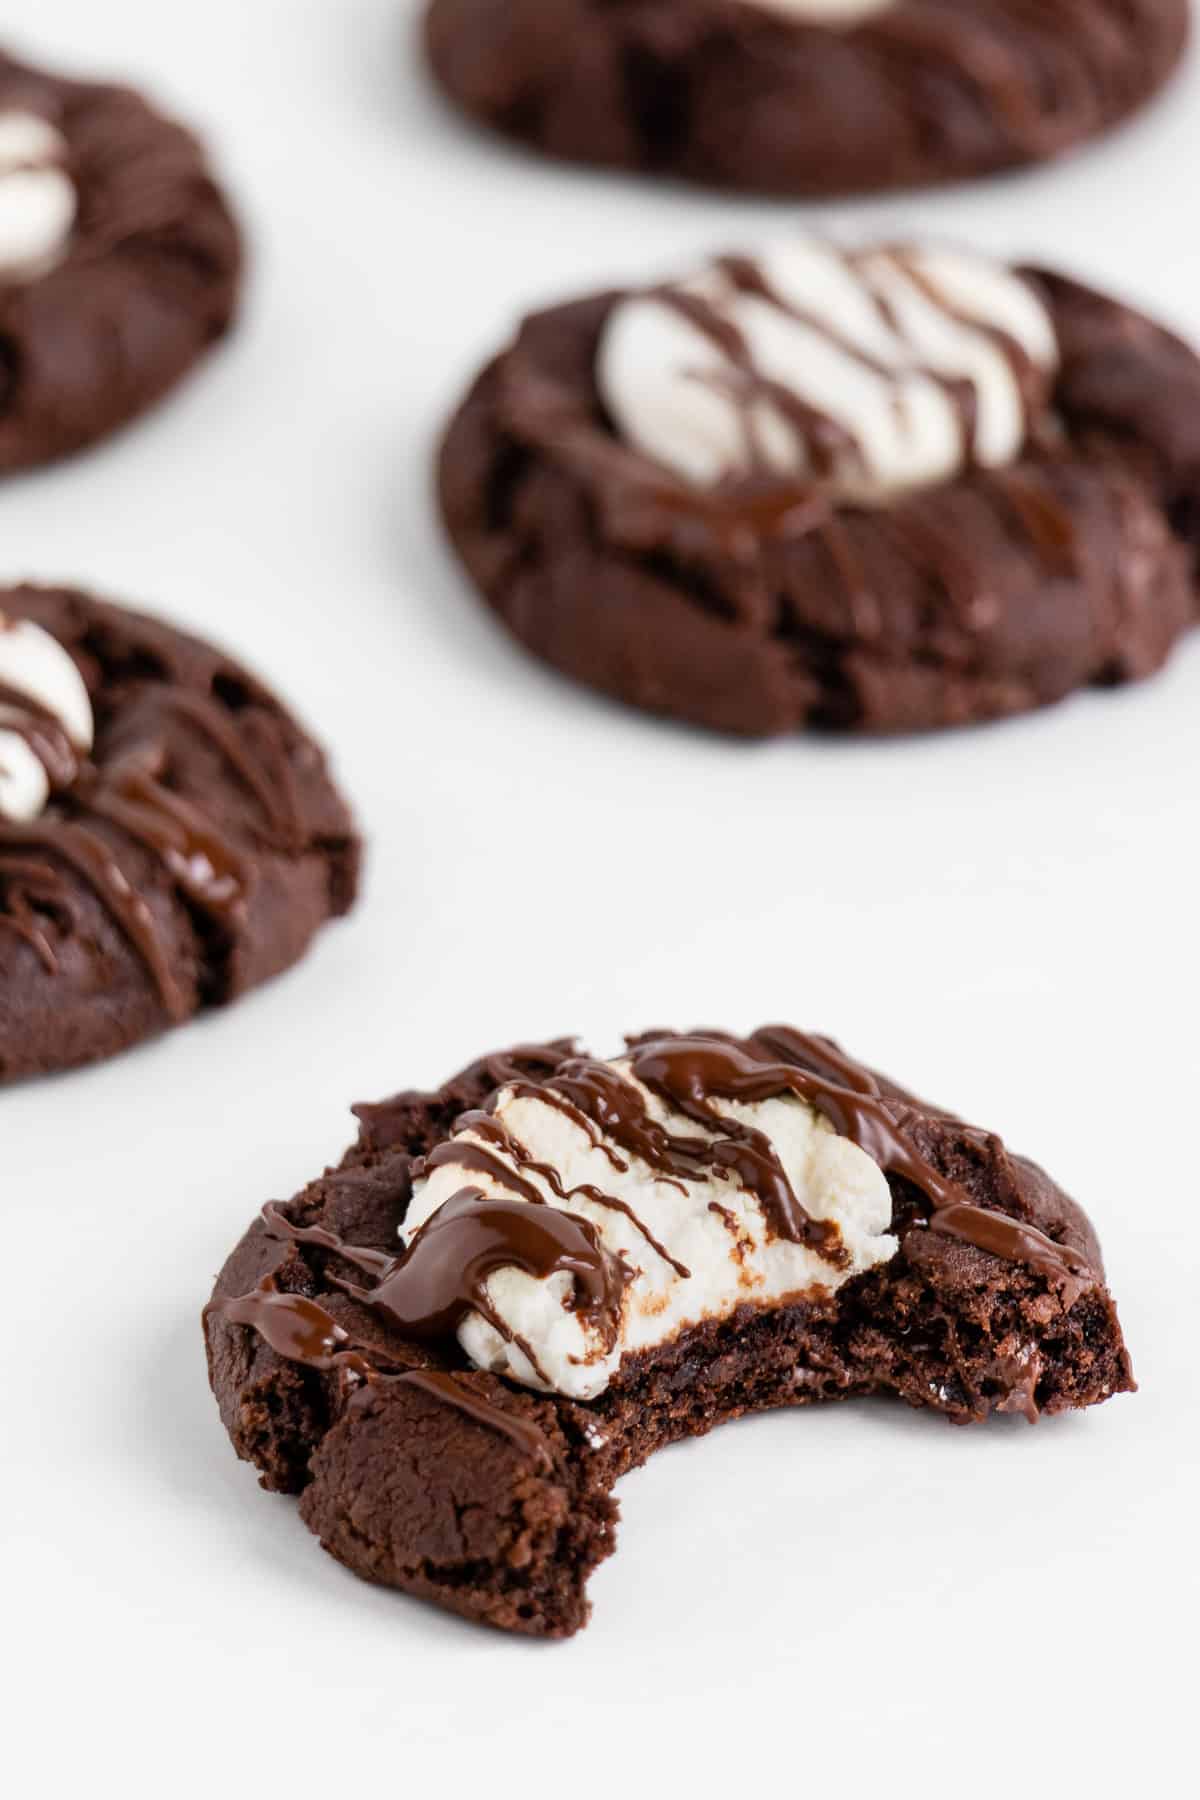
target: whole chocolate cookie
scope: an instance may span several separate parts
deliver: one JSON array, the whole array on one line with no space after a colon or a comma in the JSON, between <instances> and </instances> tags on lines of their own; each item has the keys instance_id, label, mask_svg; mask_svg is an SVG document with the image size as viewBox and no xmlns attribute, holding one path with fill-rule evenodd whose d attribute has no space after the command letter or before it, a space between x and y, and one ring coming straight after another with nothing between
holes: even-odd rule
<instances>
[{"instance_id":1,"label":"whole chocolate cookie","mask_svg":"<svg viewBox=\"0 0 1200 1800\"><path fill-rule=\"evenodd\" d=\"M1049 159L1114 126L1158 90L1179 61L1189 30L1188 0L733 0L433 0L425 25L431 67L448 96L475 119L555 157L764 193L828 195L941 182Z\"/></svg>"},{"instance_id":2,"label":"whole chocolate cookie","mask_svg":"<svg viewBox=\"0 0 1200 1800\"><path fill-rule=\"evenodd\" d=\"M359 1108L358 1144L288 1206L268 1206L226 1263L204 1316L210 1379L233 1444L271 1490L299 1493L301 1514L329 1551L357 1573L507 1630L567 1636L587 1620L586 1577L613 1546L616 1480L662 1446L752 1410L883 1392L964 1423L996 1411L1038 1416L1095 1403L1134 1384L1092 1225L1046 1175L997 1139L915 1099L822 1039L776 1025L742 1040L717 1032L639 1036L608 1062L580 1056L569 1041L519 1047L477 1062L440 1089Z\"/></svg>"},{"instance_id":3,"label":"whole chocolate cookie","mask_svg":"<svg viewBox=\"0 0 1200 1800\"><path fill-rule=\"evenodd\" d=\"M242 256L237 230L197 141L126 88L65 79L35 71L0 53L0 472L39 464L98 440L143 411L175 384L231 323Z\"/></svg>"},{"instance_id":4,"label":"whole chocolate cookie","mask_svg":"<svg viewBox=\"0 0 1200 1800\"><path fill-rule=\"evenodd\" d=\"M208 1007L225 1004L298 960L321 923L348 910L355 897L360 841L315 744L256 679L220 652L159 622L74 591L27 587L0 590L0 1080L66 1068L113 1054Z\"/></svg>"},{"instance_id":5,"label":"whole chocolate cookie","mask_svg":"<svg viewBox=\"0 0 1200 1800\"><path fill-rule=\"evenodd\" d=\"M440 453L439 491L448 534L485 599L528 648L571 676L645 709L730 732L766 736L806 726L880 732L951 725L1025 711L1082 687L1131 680L1154 672L1195 617L1200 508L1200 361L1175 337L1126 308L1063 278L945 249L894 245L855 252L796 238L755 259L729 256L674 284L604 294L534 315L480 377L451 424Z\"/></svg>"}]
</instances>

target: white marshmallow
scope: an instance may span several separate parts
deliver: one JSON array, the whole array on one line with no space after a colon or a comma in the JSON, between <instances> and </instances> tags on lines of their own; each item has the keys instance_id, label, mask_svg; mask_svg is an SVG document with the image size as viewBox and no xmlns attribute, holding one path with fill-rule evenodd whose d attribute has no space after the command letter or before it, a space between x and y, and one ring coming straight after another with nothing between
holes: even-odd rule
<instances>
[{"instance_id":1,"label":"white marshmallow","mask_svg":"<svg viewBox=\"0 0 1200 1800\"><path fill-rule=\"evenodd\" d=\"M84 681L72 657L53 636L30 620L7 621L0 613L0 688L28 698L58 721L74 749L84 754L92 747L94 726L91 704ZM21 733L12 729L13 702L0 700L0 817L16 822L29 822L41 813L49 796L49 780L43 764Z\"/></svg>"},{"instance_id":2,"label":"white marshmallow","mask_svg":"<svg viewBox=\"0 0 1200 1800\"><path fill-rule=\"evenodd\" d=\"M858 454L840 453L824 481L836 497L874 505L907 490L952 480L967 461L961 411L940 377L966 380L975 392L974 457L987 468L1001 466L1019 455L1027 431L1025 400L1012 359L993 334L1003 332L1048 382L1059 357L1051 319L1032 288L1011 270L986 258L942 250L874 251L855 258L815 239L781 244L756 262L772 298L739 289L730 273L718 265L679 285L739 332L757 376L793 395L849 433ZM597 379L612 421L629 443L694 484L704 486L752 471L756 455L778 476L812 477L805 438L767 392L738 400L738 368L719 343L660 296L648 292L620 302L607 323L598 352Z\"/></svg>"},{"instance_id":3,"label":"white marshmallow","mask_svg":"<svg viewBox=\"0 0 1200 1800\"><path fill-rule=\"evenodd\" d=\"M60 260L69 240L77 209L76 187L62 164L67 154L67 142L51 123L32 113L12 111L0 114L0 283L27 281L44 274Z\"/></svg>"},{"instance_id":4,"label":"white marshmallow","mask_svg":"<svg viewBox=\"0 0 1200 1800\"><path fill-rule=\"evenodd\" d=\"M845 1280L893 1256L898 1244L887 1232L892 1210L887 1180L874 1161L801 1100L790 1096L753 1104L715 1101L715 1110L767 1134L799 1201L813 1218L836 1220L849 1256L848 1266L837 1268L808 1247L771 1235L759 1201L732 1173L726 1179L714 1171L679 1186L621 1148L627 1171L619 1171L578 1122L535 1096L505 1090L496 1101L495 1115L533 1160L551 1164L569 1198L563 1201L532 1168L518 1171L548 1203L591 1221L606 1249L638 1271L626 1291L617 1343L606 1353L595 1328L563 1306L572 1278L563 1272L541 1280L514 1268L497 1270L486 1281L487 1302L510 1334L528 1343L539 1365L476 1311L466 1316L457 1335L475 1365L582 1400L605 1390L624 1357L663 1344L700 1321L726 1318L744 1302L768 1303L840 1286ZM417 1185L402 1232L407 1243L446 1200L466 1186L522 1200L499 1180L447 1162ZM627 1059L608 1065L639 1089L650 1114L680 1136L714 1137L633 1080ZM585 1183L626 1203L668 1253L691 1272L684 1278L653 1247L627 1214L570 1192ZM468 1127L456 1139L464 1144L478 1141ZM711 1210L710 1202L722 1208L730 1220Z\"/></svg>"},{"instance_id":5,"label":"white marshmallow","mask_svg":"<svg viewBox=\"0 0 1200 1800\"><path fill-rule=\"evenodd\" d=\"M48 775L42 762L20 734L0 727L0 819L19 824L29 823L41 814L49 797L50 787Z\"/></svg>"}]
</instances>

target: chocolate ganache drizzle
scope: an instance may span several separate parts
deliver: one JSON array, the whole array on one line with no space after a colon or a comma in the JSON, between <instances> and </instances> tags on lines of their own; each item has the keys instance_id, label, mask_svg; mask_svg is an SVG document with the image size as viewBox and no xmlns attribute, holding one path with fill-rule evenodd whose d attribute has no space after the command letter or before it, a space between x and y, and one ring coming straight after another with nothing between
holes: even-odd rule
<instances>
[{"instance_id":1,"label":"chocolate ganache drizzle","mask_svg":"<svg viewBox=\"0 0 1200 1800\"><path fill-rule=\"evenodd\" d=\"M520 1096L564 1115L619 1170L639 1161L660 1181L686 1194L691 1184L719 1182L754 1197L772 1235L808 1248L835 1270L847 1257L837 1222L807 1213L768 1134L724 1109L792 1098L801 1101L884 1172L909 1184L928 1202L929 1214L904 1226L955 1237L995 1256L1028 1265L1057 1287L1067 1307L1098 1278L1082 1256L1032 1225L977 1203L918 1150L911 1134L923 1115L830 1042L781 1026L764 1028L747 1041L711 1033L634 1039L620 1064L569 1055L541 1082L511 1068L513 1079L491 1096L485 1108L460 1115L453 1135L411 1166L415 1182L428 1182L444 1169L456 1183L465 1174L489 1185L460 1185L416 1227L401 1255L354 1246L320 1226L297 1226L272 1207L265 1214L269 1234L333 1255L372 1278L367 1286L328 1270L324 1278L405 1339L449 1347L469 1316L477 1315L523 1354L548 1389L557 1385L539 1364L538 1347L518 1335L487 1288L490 1276L513 1269L540 1281L567 1274L562 1306L595 1328L606 1354L622 1341L626 1293L640 1272L606 1248L597 1229L571 1202L614 1209L630 1218L646 1246L686 1286L692 1274L626 1201L593 1184L567 1186L555 1165L531 1155L496 1109ZM302 1296L280 1295L270 1276L253 1294L213 1302L227 1320L254 1327L279 1354L322 1370L343 1368L362 1381L373 1379L372 1365L318 1304ZM647 1109L647 1093L698 1128L695 1134L669 1130ZM734 1237L745 1227L721 1203L708 1201L705 1210L724 1217Z\"/></svg>"},{"instance_id":2,"label":"chocolate ganache drizzle","mask_svg":"<svg viewBox=\"0 0 1200 1800\"><path fill-rule=\"evenodd\" d=\"M342 1373L357 1390L352 1404L388 1386L412 1386L512 1441L520 1450L548 1468L554 1465L548 1439L532 1422L515 1413L507 1412L471 1388L452 1372L435 1369L385 1370L351 1347L349 1334L318 1301L280 1289L276 1275L268 1272L249 1294L213 1301L205 1312L253 1329L278 1356L322 1373Z\"/></svg>"},{"instance_id":3,"label":"chocolate ganache drizzle","mask_svg":"<svg viewBox=\"0 0 1200 1800\"><path fill-rule=\"evenodd\" d=\"M591 1224L569 1213L510 1200L488 1199L469 1187L446 1202L400 1257L350 1244L320 1226L296 1226L272 1205L263 1210L269 1236L327 1251L374 1278L369 1288L332 1274L327 1279L393 1329L416 1340L451 1340L461 1319L474 1309L503 1329L487 1298L486 1279L495 1269L516 1267L542 1280L565 1271L572 1283L564 1304L585 1314L614 1339L619 1325L620 1298L630 1272L604 1251ZM252 1326L280 1356L323 1372L343 1371L356 1382L410 1382L550 1461L545 1436L528 1422L503 1410L463 1385L450 1370L385 1371L350 1344L350 1335L316 1300L281 1291L273 1271L248 1295L220 1297L208 1308L231 1323Z\"/></svg>"},{"instance_id":4,"label":"chocolate ganache drizzle","mask_svg":"<svg viewBox=\"0 0 1200 1800\"><path fill-rule=\"evenodd\" d=\"M189 1011L189 1000L175 974L165 932L125 864L119 839L135 844L162 863L181 897L227 942L244 923L250 872L247 858L228 833L175 784L172 751L182 731L200 736L255 803L257 836L280 851L300 848L301 832L285 757L268 774L214 696L151 679L129 699L130 728L116 720L108 747L82 748L51 710L29 693L0 682L0 726L19 735L43 765L50 804L40 816L7 818L0 806L0 927L28 941L49 973L57 968L57 955L45 919L71 917L62 874L64 865L96 895L147 968L168 1018L179 1020Z\"/></svg>"},{"instance_id":5,"label":"chocolate ganache drizzle","mask_svg":"<svg viewBox=\"0 0 1200 1800\"><path fill-rule=\"evenodd\" d=\"M875 1077L832 1044L789 1027L767 1027L755 1035L775 1048L780 1060L766 1063L734 1042L708 1038L667 1038L633 1046L632 1071L646 1087L661 1094L687 1116L718 1129L729 1129L729 1120L712 1109L713 1099L761 1101L789 1091L827 1118L837 1133L859 1146L885 1173L907 1179L932 1205L927 1228L959 1238L1006 1260L1025 1263L1076 1291L1095 1283L1095 1274L1081 1255L1036 1228L999 1211L973 1204L960 1186L937 1171L915 1147L910 1134L918 1115L910 1106L886 1101ZM783 1236L795 1230L787 1220Z\"/></svg>"}]
</instances>

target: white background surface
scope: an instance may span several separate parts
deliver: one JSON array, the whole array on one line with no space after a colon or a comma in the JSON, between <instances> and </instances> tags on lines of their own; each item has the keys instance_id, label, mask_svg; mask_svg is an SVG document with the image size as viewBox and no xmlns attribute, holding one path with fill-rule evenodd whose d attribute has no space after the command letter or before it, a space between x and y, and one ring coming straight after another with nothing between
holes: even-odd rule
<instances>
[{"instance_id":1,"label":"white background surface","mask_svg":"<svg viewBox=\"0 0 1200 1800\"><path fill-rule=\"evenodd\" d=\"M676 193L537 165L459 127L426 87L395 0L7 0L3 36L32 58L142 82L209 133L254 247L246 313L231 346L157 416L96 453L0 490L2 577L75 578L221 639L272 678L326 739L373 841L366 901L296 972L234 1010L102 1068L0 1096L4 1225L3 1639L13 1659L3 1746L20 1795L82 1790L107 1777L127 1793L457 1791L555 1793L668 1778L678 1795L778 1779L781 1791L928 1794L1109 1791L1191 1740L1196 1600L1196 830L1200 641L1154 683L992 729L895 744L729 744L622 713L527 662L475 607L440 544L427 490L431 439L464 381L522 308L787 230L798 209ZM1142 1392L1076 1418L963 1431L880 1404L761 1418L668 1454L624 1484L619 1553L593 1578L594 1622L567 1647L508 1642L353 1580L233 1458L206 1388L198 1315L214 1272L262 1199L288 1195L348 1141L350 1101L439 1080L480 1049L575 1029L600 1051L647 1024L751 1026L770 1016L821 1029L1036 1156L1093 1212L1133 1349ZM1058 170L932 198L825 210L854 228L911 226L1058 263L1145 302L1200 337L1200 63L1119 138Z\"/></svg>"}]
</instances>

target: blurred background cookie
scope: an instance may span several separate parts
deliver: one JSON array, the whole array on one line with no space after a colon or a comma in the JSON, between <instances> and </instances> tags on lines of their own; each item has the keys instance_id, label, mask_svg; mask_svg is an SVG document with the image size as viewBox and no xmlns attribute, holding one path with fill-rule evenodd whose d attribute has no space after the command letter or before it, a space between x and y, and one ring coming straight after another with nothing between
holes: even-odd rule
<instances>
[{"instance_id":1,"label":"blurred background cookie","mask_svg":"<svg viewBox=\"0 0 1200 1800\"><path fill-rule=\"evenodd\" d=\"M477 381L442 444L439 485L448 534L482 595L526 647L575 678L648 710L743 735L771 735L803 726L879 732L952 725L1034 709L1083 686L1133 680L1157 669L1195 616L1194 564L1200 512L1200 362L1182 342L1123 306L1059 277L951 249L896 244L854 251L799 237L756 257L724 257L676 282L564 304L532 317Z\"/></svg>"},{"instance_id":2,"label":"blurred background cookie","mask_svg":"<svg viewBox=\"0 0 1200 1800\"><path fill-rule=\"evenodd\" d=\"M43 463L100 439L159 400L227 329L234 313L242 255L237 228L197 141L127 88L68 79L33 70L0 53L0 472Z\"/></svg>"},{"instance_id":3,"label":"blurred background cookie","mask_svg":"<svg viewBox=\"0 0 1200 1800\"><path fill-rule=\"evenodd\" d=\"M0 1080L73 1066L111 1054L209 1007L225 1004L299 959L319 925L350 908L357 889L359 841L352 821L312 740L259 682L223 653L152 619L71 590L21 587L0 590Z\"/></svg>"},{"instance_id":4,"label":"blurred background cookie","mask_svg":"<svg viewBox=\"0 0 1200 1800\"><path fill-rule=\"evenodd\" d=\"M433 0L426 21L430 64L443 89L473 118L552 156L763 193L829 195L945 182L1053 157L1118 123L1161 87L1181 56L1188 29L1188 0L1072 0L1072 4L1030 4L1028 0Z\"/></svg>"}]
</instances>

